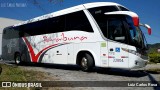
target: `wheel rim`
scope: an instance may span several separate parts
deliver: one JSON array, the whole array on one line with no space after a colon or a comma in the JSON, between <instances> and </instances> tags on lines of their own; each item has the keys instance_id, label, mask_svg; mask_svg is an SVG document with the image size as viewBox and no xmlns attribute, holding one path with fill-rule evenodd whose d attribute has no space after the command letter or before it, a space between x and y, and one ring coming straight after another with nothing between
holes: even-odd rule
<instances>
[{"instance_id":1,"label":"wheel rim","mask_svg":"<svg viewBox=\"0 0 160 90\"><path fill-rule=\"evenodd\" d=\"M18 55L16 58L16 63L19 64L20 62L20 57Z\"/></svg>"},{"instance_id":2,"label":"wheel rim","mask_svg":"<svg viewBox=\"0 0 160 90\"><path fill-rule=\"evenodd\" d=\"M85 70L88 69L87 60L85 57L83 57L81 63L82 66Z\"/></svg>"}]
</instances>

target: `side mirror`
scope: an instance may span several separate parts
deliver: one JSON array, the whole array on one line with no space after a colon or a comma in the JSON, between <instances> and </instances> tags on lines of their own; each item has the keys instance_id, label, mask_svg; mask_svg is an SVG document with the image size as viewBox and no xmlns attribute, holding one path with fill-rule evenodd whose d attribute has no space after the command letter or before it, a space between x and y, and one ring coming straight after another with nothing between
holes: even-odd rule
<instances>
[{"instance_id":1,"label":"side mirror","mask_svg":"<svg viewBox=\"0 0 160 90\"><path fill-rule=\"evenodd\" d=\"M150 26L148 24L144 24L144 25L148 30L148 34L151 35L152 31Z\"/></svg>"},{"instance_id":2,"label":"side mirror","mask_svg":"<svg viewBox=\"0 0 160 90\"><path fill-rule=\"evenodd\" d=\"M140 26L142 26L146 28L147 28L149 36L150 34L151 36L152 31L150 26L147 24L141 24L140 22Z\"/></svg>"}]
</instances>

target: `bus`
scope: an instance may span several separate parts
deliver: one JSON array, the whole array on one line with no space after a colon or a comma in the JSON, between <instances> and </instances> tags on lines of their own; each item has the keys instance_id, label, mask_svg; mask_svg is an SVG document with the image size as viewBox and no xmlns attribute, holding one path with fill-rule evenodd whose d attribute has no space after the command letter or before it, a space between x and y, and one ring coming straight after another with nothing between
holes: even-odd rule
<instances>
[{"instance_id":1,"label":"bus","mask_svg":"<svg viewBox=\"0 0 160 90\"><path fill-rule=\"evenodd\" d=\"M140 68L145 67L148 61L147 50L148 50L147 43L145 37L140 28L139 19L138 15L125 7L119 4L111 2L96 2L92 3L88 3L76 6L55 12L34 18L12 26L7 27L3 30L2 47L2 58L5 60L14 60L16 64L21 64L22 62L41 63L61 64L72 65L79 65L83 71L90 71L93 67L110 68L118 68L129 69ZM147 29L151 32L150 28Z\"/></svg>"}]
</instances>

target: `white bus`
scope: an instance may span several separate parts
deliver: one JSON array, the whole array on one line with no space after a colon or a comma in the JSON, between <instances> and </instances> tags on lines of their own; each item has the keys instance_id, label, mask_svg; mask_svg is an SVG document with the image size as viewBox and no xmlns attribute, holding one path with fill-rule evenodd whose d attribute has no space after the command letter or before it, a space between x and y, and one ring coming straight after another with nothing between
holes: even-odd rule
<instances>
[{"instance_id":1,"label":"white bus","mask_svg":"<svg viewBox=\"0 0 160 90\"><path fill-rule=\"evenodd\" d=\"M148 59L147 54L147 44L144 36L142 32L139 27L139 19L137 14L128 10L127 8L121 5L115 3L109 2L96 2L94 3L89 3L69 8L38 17L32 19L19 24L18 24L5 28L3 32L3 39L2 44L3 42L2 58L5 60L15 60L15 64L19 64L23 62L44 63L63 64L77 65L81 66L83 71L90 71L93 67L114 68L124 68L128 69L144 67L147 63Z\"/></svg>"}]
</instances>

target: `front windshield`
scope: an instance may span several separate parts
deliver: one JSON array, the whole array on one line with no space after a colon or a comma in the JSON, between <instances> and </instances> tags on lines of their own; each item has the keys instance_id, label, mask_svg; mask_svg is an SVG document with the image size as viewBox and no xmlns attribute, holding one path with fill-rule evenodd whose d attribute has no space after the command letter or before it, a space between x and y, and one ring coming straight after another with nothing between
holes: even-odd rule
<instances>
[{"instance_id":1,"label":"front windshield","mask_svg":"<svg viewBox=\"0 0 160 90\"><path fill-rule=\"evenodd\" d=\"M144 38L145 39L143 34L140 28L135 26L134 25L132 17L125 15L105 15L104 13L108 12L117 11L118 11L116 7L112 6L108 6L104 7L94 8L89 9L89 11L97 23L99 27L100 28L103 35L101 35L108 39L119 42L127 44L129 44L136 47L140 49L144 49L145 48L147 43L143 43L145 42Z\"/></svg>"},{"instance_id":2,"label":"front windshield","mask_svg":"<svg viewBox=\"0 0 160 90\"><path fill-rule=\"evenodd\" d=\"M129 41L128 40L129 44L135 46L140 49L147 49L147 43L145 39L145 37L142 31L141 32L141 28L138 26L139 27L134 26L133 21L133 20L130 16L126 16L126 22L124 23L126 27L127 25L129 30L129 35L128 33L129 37L128 35Z\"/></svg>"},{"instance_id":3,"label":"front windshield","mask_svg":"<svg viewBox=\"0 0 160 90\"><path fill-rule=\"evenodd\" d=\"M132 27L134 28L130 29L131 43L131 44L140 48L142 48L143 40L142 33L139 27Z\"/></svg>"},{"instance_id":4,"label":"front windshield","mask_svg":"<svg viewBox=\"0 0 160 90\"><path fill-rule=\"evenodd\" d=\"M136 27L137 35L136 33L137 37L136 35L135 40L137 41L141 48L146 49L147 49L147 42L143 33L144 32L142 32L140 27Z\"/></svg>"},{"instance_id":5,"label":"front windshield","mask_svg":"<svg viewBox=\"0 0 160 90\"><path fill-rule=\"evenodd\" d=\"M107 23L106 26L108 28L104 29L106 28L102 28L102 26L100 26L103 33L105 34L104 30L105 31L107 31L107 38L118 42L129 44L133 46L135 46L140 49L145 49L147 45L145 44L148 44L143 42L145 42L144 38L145 39L143 34L140 28L141 27L138 27L134 26L133 20L132 17L128 16L120 15L113 15L109 16L106 16L107 20L106 18Z\"/></svg>"},{"instance_id":6,"label":"front windshield","mask_svg":"<svg viewBox=\"0 0 160 90\"><path fill-rule=\"evenodd\" d=\"M134 26L132 19L133 18L127 17L128 27L129 25L130 39L130 44L137 47L142 49L143 47L143 49L146 48L147 48L147 43L145 39L145 36L143 34L143 32L142 32L140 27L138 26L139 27Z\"/></svg>"}]
</instances>

